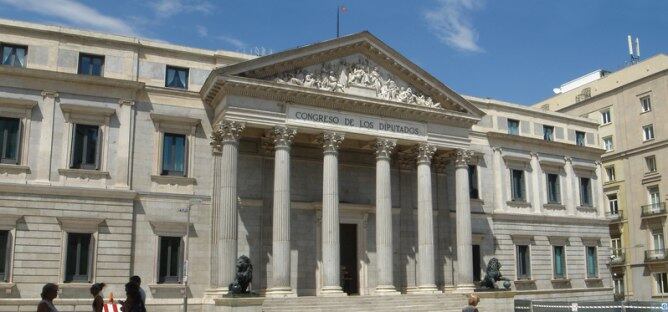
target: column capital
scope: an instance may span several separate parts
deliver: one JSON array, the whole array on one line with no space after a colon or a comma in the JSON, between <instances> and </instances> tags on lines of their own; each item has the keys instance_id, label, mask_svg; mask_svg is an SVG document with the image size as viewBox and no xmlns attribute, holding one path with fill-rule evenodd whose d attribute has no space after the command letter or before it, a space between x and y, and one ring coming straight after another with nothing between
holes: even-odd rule
<instances>
[{"instance_id":1,"label":"column capital","mask_svg":"<svg viewBox=\"0 0 668 312\"><path fill-rule=\"evenodd\" d=\"M276 126L271 129L267 130L267 135L273 142L275 148L289 148L297 132L296 129L280 125L282 126Z\"/></svg>"},{"instance_id":2,"label":"column capital","mask_svg":"<svg viewBox=\"0 0 668 312\"><path fill-rule=\"evenodd\" d=\"M493 152L495 152L502 153L503 152L503 148L501 147L492 147Z\"/></svg>"},{"instance_id":3,"label":"column capital","mask_svg":"<svg viewBox=\"0 0 668 312\"><path fill-rule=\"evenodd\" d=\"M226 143L237 143L242 133L245 128L245 123L236 121L223 120L215 124L212 132L210 144L215 152L222 152L222 145Z\"/></svg>"},{"instance_id":4,"label":"column capital","mask_svg":"<svg viewBox=\"0 0 668 312\"><path fill-rule=\"evenodd\" d=\"M538 159L539 157L539 153L535 152L531 152L529 153L532 158L534 158Z\"/></svg>"},{"instance_id":5,"label":"column capital","mask_svg":"<svg viewBox=\"0 0 668 312\"><path fill-rule=\"evenodd\" d=\"M321 136L317 139L318 144L322 144L325 153L337 153L340 146L345 137L343 133L328 131L321 134Z\"/></svg>"},{"instance_id":6,"label":"column capital","mask_svg":"<svg viewBox=\"0 0 668 312\"><path fill-rule=\"evenodd\" d=\"M433 156L436 151L436 147L433 145L426 143L421 143L416 146L417 155L417 160L418 164L423 163L425 163L430 164Z\"/></svg>"},{"instance_id":7,"label":"column capital","mask_svg":"<svg viewBox=\"0 0 668 312\"><path fill-rule=\"evenodd\" d=\"M601 161L597 160L598 161L594 161L594 164L598 167L602 166L603 163Z\"/></svg>"},{"instance_id":8,"label":"column capital","mask_svg":"<svg viewBox=\"0 0 668 312\"><path fill-rule=\"evenodd\" d=\"M565 156L564 159L566 164L572 164L573 159L571 158L573 157Z\"/></svg>"},{"instance_id":9,"label":"column capital","mask_svg":"<svg viewBox=\"0 0 668 312\"><path fill-rule=\"evenodd\" d=\"M47 97L51 98L55 98L59 97L59 93L56 91L48 90L44 90L41 92L41 96L44 98L48 98Z\"/></svg>"},{"instance_id":10,"label":"column capital","mask_svg":"<svg viewBox=\"0 0 668 312\"><path fill-rule=\"evenodd\" d=\"M130 106L133 106L135 103L136 102L132 99L124 99L122 98L118 100L119 107L120 106L126 105Z\"/></svg>"},{"instance_id":11,"label":"column capital","mask_svg":"<svg viewBox=\"0 0 668 312\"><path fill-rule=\"evenodd\" d=\"M469 162L470 163L473 156L473 152L471 150L459 149L455 152L455 165L457 168L462 167L468 167Z\"/></svg>"},{"instance_id":12,"label":"column capital","mask_svg":"<svg viewBox=\"0 0 668 312\"><path fill-rule=\"evenodd\" d=\"M390 159L391 155L393 151L396 146L396 140L392 139L382 138L378 138L374 143L375 150L375 154L377 159Z\"/></svg>"}]
</instances>

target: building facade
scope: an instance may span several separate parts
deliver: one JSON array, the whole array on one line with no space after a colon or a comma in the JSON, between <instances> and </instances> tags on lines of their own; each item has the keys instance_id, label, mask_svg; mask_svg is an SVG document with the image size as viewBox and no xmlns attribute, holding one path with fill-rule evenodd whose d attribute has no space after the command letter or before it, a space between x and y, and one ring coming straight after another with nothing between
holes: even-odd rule
<instances>
[{"instance_id":1,"label":"building facade","mask_svg":"<svg viewBox=\"0 0 668 312\"><path fill-rule=\"evenodd\" d=\"M602 158L606 180L604 184L614 256L608 261L613 274L617 297L635 300L648 300L665 297L668 292L668 258L665 251L664 238L666 234L666 183L661 177L667 174L666 162L668 127L661 119L668 111L668 107L665 103L668 99L668 55L659 54L561 94L537 103L535 107L599 120L599 143L606 151Z\"/></svg>"},{"instance_id":2,"label":"building facade","mask_svg":"<svg viewBox=\"0 0 668 312\"><path fill-rule=\"evenodd\" d=\"M252 290L266 297L465 293L475 290L489 260L497 257L516 297L611 299L612 282L606 266L611 242L605 212L597 121L497 101L459 95L375 37L364 32L257 58L224 51L208 51L118 36L4 20L0 24L2 63L0 67L0 124L2 151L0 162L0 240L4 245L0 305L35 306L44 282L57 282L63 290L57 304L64 306L88 305L90 282L105 282L118 297L130 275L141 275L149 307L179 311L184 283L183 261L187 258L188 295L195 310L215 311L235 276L237 256L248 255L254 265Z\"/></svg>"}]
</instances>

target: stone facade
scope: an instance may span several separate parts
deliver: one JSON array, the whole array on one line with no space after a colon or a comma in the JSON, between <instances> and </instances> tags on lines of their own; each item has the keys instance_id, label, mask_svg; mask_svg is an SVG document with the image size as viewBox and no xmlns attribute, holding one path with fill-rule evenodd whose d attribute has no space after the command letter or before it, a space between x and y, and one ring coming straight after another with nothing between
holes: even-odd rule
<instances>
[{"instance_id":1,"label":"stone facade","mask_svg":"<svg viewBox=\"0 0 668 312\"><path fill-rule=\"evenodd\" d=\"M255 59L246 55L201 50L135 39L4 20L0 24L0 43L27 46L26 68L0 66L0 115L21 121L19 156L14 164L0 164L0 229L8 234L8 260L0 306L35 306L43 282L58 282L64 290L57 303L63 307L88 306L90 282L106 282L116 296L123 294L123 284L130 275L142 275L148 305L163 311L178 311L183 287L181 270L164 275L166 238L178 246L176 261L182 261L183 249L188 248L188 294L194 310L213 311L234 275L234 260L241 255L249 256L254 266L252 290L268 297L371 295L398 295L402 293L472 292L488 260L498 257L517 297L576 297L586 293L602 298L611 297L611 283L605 260L611 254L608 227L603 211L596 121L493 101L459 95L366 32ZM274 78L325 64L339 64L345 59L374 65L358 71L360 83L346 85L339 75L331 81L346 88L313 88ZM95 125L99 131L95 168L74 168L77 125ZM68 281L72 233L91 237L88 276L72 282ZM106 56L103 77L77 75L78 55L83 52ZM181 156L185 155L179 175L166 174L167 136L185 140ZM166 88L166 65L190 69L186 89ZM562 203L547 203L546 172L558 173ZM565 247L566 275L557 279L553 275L552 245ZM529 246L530 275L517 276L517 245ZM523 201L512 200L511 168L523 171ZM590 178L589 205L580 205L578 177ZM595 247L595 276L587 276L585 246ZM567 133L581 131L590 139L581 147ZM508 135L508 120L520 120L520 134ZM542 125L554 126L554 138L549 142L543 140Z\"/></svg>"}]
</instances>

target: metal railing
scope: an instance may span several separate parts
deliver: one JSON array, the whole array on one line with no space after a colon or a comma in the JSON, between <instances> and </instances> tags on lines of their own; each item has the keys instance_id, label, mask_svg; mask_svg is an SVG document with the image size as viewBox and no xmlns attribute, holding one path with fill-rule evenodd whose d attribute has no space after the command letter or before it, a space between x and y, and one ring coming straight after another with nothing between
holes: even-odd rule
<instances>
[{"instance_id":1,"label":"metal railing","mask_svg":"<svg viewBox=\"0 0 668 312\"><path fill-rule=\"evenodd\" d=\"M666 211L665 203L661 202L662 203L654 203L646 205L641 206L641 217L647 217L654 216L663 215L667 212Z\"/></svg>"},{"instance_id":2,"label":"metal railing","mask_svg":"<svg viewBox=\"0 0 668 312\"><path fill-rule=\"evenodd\" d=\"M664 247L663 249L645 250L645 261L660 261L668 259L668 255L667 251Z\"/></svg>"},{"instance_id":3,"label":"metal railing","mask_svg":"<svg viewBox=\"0 0 668 312\"><path fill-rule=\"evenodd\" d=\"M623 211L617 211L615 212L607 212L606 216L608 220L613 221L611 222L619 221L623 220Z\"/></svg>"},{"instance_id":4,"label":"metal railing","mask_svg":"<svg viewBox=\"0 0 668 312\"><path fill-rule=\"evenodd\" d=\"M556 301L514 300L514 312L566 312L570 311L589 312L600 312L604 311L617 312L653 312L662 311L662 306L663 302L643 301L623 301L623 297L614 296L616 301L585 302Z\"/></svg>"},{"instance_id":5,"label":"metal railing","mask_svg":"<svg viewBox=\"0 0 668 312\"><path fill-rule=\"evenodd\" d=\"M612 265L620 265L625 263L625 254L623 250L613 250L611 255L610 258L609 264Z\"/></svg>"}]
</instances>

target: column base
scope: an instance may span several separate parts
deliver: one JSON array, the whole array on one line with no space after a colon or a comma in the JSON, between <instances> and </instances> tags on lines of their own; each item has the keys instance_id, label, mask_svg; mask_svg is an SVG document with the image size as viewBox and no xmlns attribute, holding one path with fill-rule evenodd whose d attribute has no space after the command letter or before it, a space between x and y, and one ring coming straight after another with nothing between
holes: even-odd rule
<instances>
[{"instance_id":1,"label":"column base","mask_svg":"<svg viewBox=\"0 0 668 312\"><path fill-rule=\"evenodd\" d=\"M475 285L473 284L460 284L462 285L457 285L456 290L455 288L454 293L470 293L475 292Z\"/></svg>"},{"instance_id":2,"label":"column base","mask_svg":"<svg viewBox=\"0 0 668 312\"><path fill-rule=\"evenodd\" d=\"M433 285L424 285L418 286L418 288L415 293L424 294L431 294L440 293L440 292L436 285L432 284Z\"/></svg>"},{"instance_id":3,"label":"column base","mask_svg":"<svg viewBox=\"0 0 668 312\"><path fill-rule=\"evenodd\" d=\"M453 285L444 285L443 289L443 293L453 293L455 290L457 288Z\"/></svg>"},{"instance_id":4,"label":"column base","mask_svg":"<svg viewBox=\"0 0 668 312\"><path fill-rule=\"evenodd\" d=\"M344 297L348 296L347 293L343 292L341 287L339 286L324 286L321 290L319 296L326 297Z\"/></svg>"},{"instance_id":5,"label":"column base","mask_svg":"<svg viewBox=\"0 0 668 312\"><path fill-rule=\"evenodd\" d=\"M412 287L407 287L406 289L406 293L409 294L414 294L419 292L419 289L415 286L410 286Z\"/></svg>"},{"instance_id":6,"label":"column base","mask_svg":"<svg viewBox=\"0 0 668 312\"><path fill-rule=\"evenodd\" d=\"M402 294L398 291L397 291L395 287L391 285L380 285L376 287L374 294L374 295L381 296L388 296L399 295Z\"/></svg>"},{"instance_id":7,"label":"column base","mask_svg":"<svg viewBox=\"0 0 668 312\"><path fill-rule=\"evenodd\" d=\"M267 290L265 294L266 297L275 298L297 297L297 295L295 291L290 287L275 287Z\"/></svg>"}]
</instances>

